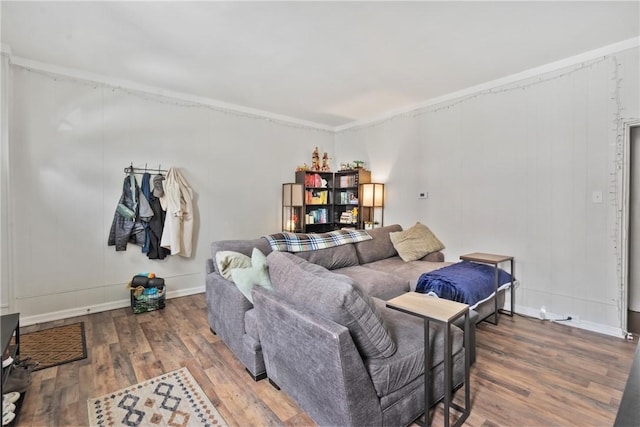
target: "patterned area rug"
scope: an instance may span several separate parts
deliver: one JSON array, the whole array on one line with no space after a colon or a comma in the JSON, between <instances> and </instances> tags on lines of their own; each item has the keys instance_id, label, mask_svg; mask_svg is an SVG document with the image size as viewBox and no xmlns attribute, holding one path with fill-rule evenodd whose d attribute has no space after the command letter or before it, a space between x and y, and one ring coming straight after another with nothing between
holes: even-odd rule
<instances>
[{"instance_id":1,"label":"patterned area rug","mask_svg":"<svg viewBox=\"0 0 640 427\"><path fill-rule=\"evenodd\" d=\"M84 322L79 322L74 324L56 327L34 332L26 333L20 335L20 354L21 360L31 356L31 361L40 363L34 370L39 370L83 359L87 357L87 352L84 326Z\"/></svg>"},{"instance_id":2,"label":"patterned area rug","mask_svg":"<svg viewBox=\"0 0 640 427\"><path fill-rule=\"evenodd\" d=\"M90 426L226 426L226 423L189 372L187 368L177 370L109 394L88 400Z\"/></svg>"}]
</instances>

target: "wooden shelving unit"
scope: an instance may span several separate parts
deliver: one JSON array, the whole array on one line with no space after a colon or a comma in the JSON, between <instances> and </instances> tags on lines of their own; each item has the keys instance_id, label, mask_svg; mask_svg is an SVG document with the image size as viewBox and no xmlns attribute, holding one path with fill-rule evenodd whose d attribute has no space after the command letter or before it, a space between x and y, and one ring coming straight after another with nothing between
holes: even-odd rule
<instances>
[{"instance_id":1,"label":"wooden shelving unit","mask_svg":"<svg viewBox=\"0 0 640 427\"><path fill-rule=\"evenodd\" d=\"M283 219L282 224L283 231L288 231L308 233L321 233L346 227L363 228L362 217L362 207L360 199L360 184L371 182L371 172L363 169L355 169L335 172L305 171L296 171L295 176L295 188L293 183L283 184L282 210ZM302 198L301 202L293 202Z\"/></svg>"}]
</instances>

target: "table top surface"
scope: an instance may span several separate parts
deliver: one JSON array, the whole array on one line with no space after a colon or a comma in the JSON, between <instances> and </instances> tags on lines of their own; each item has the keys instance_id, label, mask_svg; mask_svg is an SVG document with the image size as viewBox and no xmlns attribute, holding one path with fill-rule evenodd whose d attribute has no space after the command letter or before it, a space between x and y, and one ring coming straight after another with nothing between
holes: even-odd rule
<instances>
[{"instance_id":1,"label":"table top surface","mask_svg":"<svg viewBox=\"0 0 640 427\"><path fill-rule=\"evenodd\" d=\"M461 254L460 259L464 260L481 262L490 263L497 263L505 261L513 260L513 256L493 254L488 253L476 252L468 254L462 255Z\"/></svg>"},{"instance_id":2,"label":"table top surface","mask_svg":"<svg viewBox=\"0 0 640 427\"><path fill-rule=\"evenodd\" d=\"M398 309L409 312L418 316L429 319L448 323L462 314L469 309L469 305L461 303L419 293L415 292L408 292L386 302L387 307Z\"/></svg>"}]
</instances>

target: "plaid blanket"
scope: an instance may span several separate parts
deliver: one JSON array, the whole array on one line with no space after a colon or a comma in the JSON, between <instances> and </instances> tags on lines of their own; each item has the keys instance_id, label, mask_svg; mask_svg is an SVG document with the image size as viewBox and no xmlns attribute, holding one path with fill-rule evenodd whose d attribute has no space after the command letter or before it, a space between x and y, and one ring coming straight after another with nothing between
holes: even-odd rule
<instances>
[{"instance_id":1,"label":"plaid blanket","mask_svg":"<svg viewBox=\"0 0 640 427\"><path fill-rule=\"evenodd\" d=\"M309 251L326 248L373 239L365 230L355 230L345 229L343 230L337 230L325 233L313 233L309 234L285 232L264 236L268 241L273 251L300 252Z\"/></svg>"}]
</instances>

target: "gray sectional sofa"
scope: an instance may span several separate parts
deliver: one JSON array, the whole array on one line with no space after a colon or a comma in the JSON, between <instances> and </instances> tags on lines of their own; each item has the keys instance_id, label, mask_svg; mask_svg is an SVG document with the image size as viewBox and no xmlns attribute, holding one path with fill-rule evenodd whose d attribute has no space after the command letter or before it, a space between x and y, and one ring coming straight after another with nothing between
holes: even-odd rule
<instances>
[{"instance_id":1,"label":"gray sectional sofa","mask_svg":"<svg viewBox=\"0 0 640 427\"><path fill-rule=\"evenodd\" d=\"M424 387L424 366L423 320L385 307L385 300L413 290L420 274L443 266L444 255L438 251L419 260L407 262L400 259L389 237L389 233L403 230L398 224L368 231L373 239L330 248L294 254L272 251L266 239L216 241L211 244L212 258L207 261L206 290L209 323L212 331L220 336L256 380L266 376L290 395L320 425L408 425L423 412ZM255 306L235 286L216 271L215 254L220 251L236 251L249 256L255 247L267 256L269 273L274 291L257 286L252 292ZM433 356L431 395L435 402L443 397L443 329L432 322L431 333ZM453 326L454 386L459 386L464 378L464 350L461 330ZM475 322L469 333L475 347Z\"/></svg>"}]
</instances>

